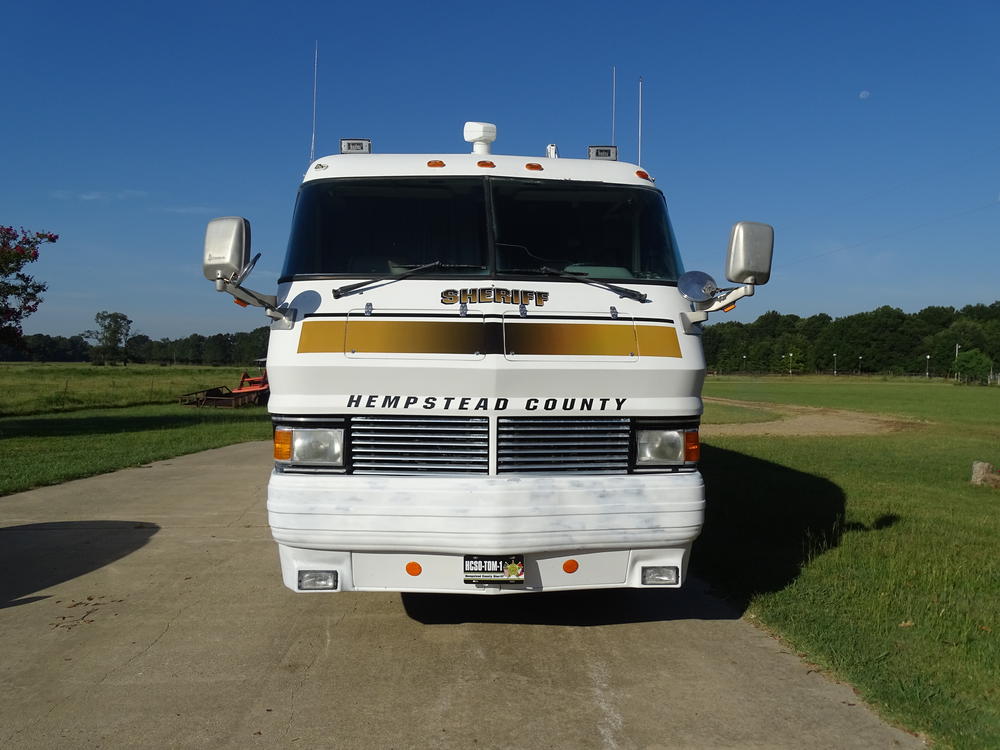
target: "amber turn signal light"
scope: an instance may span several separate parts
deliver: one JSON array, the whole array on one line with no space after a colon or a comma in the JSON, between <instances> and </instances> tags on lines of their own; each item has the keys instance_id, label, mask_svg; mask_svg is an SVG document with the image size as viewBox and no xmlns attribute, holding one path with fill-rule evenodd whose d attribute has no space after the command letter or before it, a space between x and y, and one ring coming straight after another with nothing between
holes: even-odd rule
<instances>
[{"instance_id":1,"label":"amber turn signal light","mask_svg":"<svg viewBox=\"0 0 1000 750\"><path fill-rule=\"evenodd\" d=\"M274 452L274 459L281 461L290 461L292 450L292 430L275 430L273 438Z\"/></svg>"},{"instance_id":2,"label":"amber turn signal light","mask_svg":"<svg viewBox=\"0 0 1000 750\"><path fill-rule=\"evenodd\" d=\"M699 432L696 430L689 430L684 433L685 451L685 462L698 462L700 459L700 449Z\"/></svg>"}]
</instances>

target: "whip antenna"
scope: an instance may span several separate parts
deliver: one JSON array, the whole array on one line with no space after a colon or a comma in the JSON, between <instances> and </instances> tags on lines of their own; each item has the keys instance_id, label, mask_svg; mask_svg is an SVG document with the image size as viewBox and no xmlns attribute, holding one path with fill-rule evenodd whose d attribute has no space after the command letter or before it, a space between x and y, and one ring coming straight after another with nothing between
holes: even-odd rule
<instances>
[{"instance_id":1,"label":"whip antenna","mask_svg":"<svg viewBox=\"0 0 1000 750\"><path fill-rule=\"evenodd\" d=\"M616 145L616 132L615 128L616 124L616 66L612 66L612 87L611 110L611 145Z\"/></svg>"},{"instance_id":2,"label":"whip antenna","mask_svg":"<svg viewBox=\"0 0 1000 750\"><path fill-rule=\"evenodd\" d=\"M639 79L638 90L638 150L637 165L641 167L642 155L642 123L643 115L642 108L643 86L643 79L640 75Z\"/></svg>"},{"instance_id":3,"label":"whip antenna","mask_svg":"<svg viewBox=\"0 0 1000 750\"><path fill-rule=\"evenodd\" d=\"M312 100L312 131L309 160L310 164L314 160L315 156L316 127L317 107L317 89L318 67L318 39L315 43L314 62Z\"/></svg>"}]
</instances>

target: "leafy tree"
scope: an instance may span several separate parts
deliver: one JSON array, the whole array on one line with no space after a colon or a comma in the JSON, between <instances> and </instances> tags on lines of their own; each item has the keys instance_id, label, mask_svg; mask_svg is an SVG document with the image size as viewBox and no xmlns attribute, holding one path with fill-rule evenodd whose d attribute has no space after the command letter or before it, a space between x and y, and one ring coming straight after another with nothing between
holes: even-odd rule
<instances>
[{"instance_id":1,"label":"leafy tree","mask_svg":"<svg viewBox=\"0 0 1000 750\"><path fill-rule=\"evenodd\" d=\"M1000 320L1000 300L989 305L981 304L969 305L961 309L959 314L963 317L983 323L989 321L996 321Z\"/></svg>"},{"instance_id":2,"label":"leafy tree","mask_svg":"<svg viewBox=\"0 0 1000 750\"><path fill-rule=\"evenodd\" d=\"M95 315L95 321L98 327L96 330L88 330L81 334L85 338L95 342L95 345L91 351L91 360L97 364L104 364L118 362L127 365L127 357L126 346L129 339L131 326L133 321L127 318L123 313L102 311Z\"/></svg>"},{"instance_id":3,"label":"leafy tree","mask_svg":"<svg viewBox=\"0 0 1000 750\"><path fill-rule=\"evenodd\" d=\"M270 329L266 325L249 332L240 332L233 335L233 363L242 366L247 366L251 364L257 359L265 357L267 352Z\"/></svg>"},{"instance_id":4,"label":"leafy tree","mask_svg":"<svg viewBox=\"0 0 1000 750\"><path fill-rule=\"evenodd\" d=\"M144 363L152 361L151 348L155 344L150 337L144 334L137 334L129 337L125 345L125 350L128 360L139 363Z\"/></svg>"},{"instance_id":5,"label":"leafy tree","mask_svg":"<svg viewBox=\"0 0 1000 750\"><path fill-rule=\"evenodd\" d=\"M959 353L955 361L955 369L958 375L967 382L980 383L988 383L988 377L992 369L992 363L989 357L978 349L973 349Z\"/></svg>"},{"instance_id":6,"label":"leafy tree","mask_svg":"<svg viewBox=\"0 0 1000 750\"><path fill-rule=\"evenodd\" d=\"M204 343L202 355L202 361L205 364L216 365L232 364L232 356L233 344L231 335L227 334L216 334L206 338Z\"/></svg>"},{"instance_id":7,"label":"leafy tree","mask_svg":"<svg viewBox=\"0 0 1000 750\"><path fill-rule=\"evenodd\" d=\"M916 313L915 317L922 322L931 328L930 333L948 327L957 319L957 313L953 307L937 306L929 306Z\"/></svg>"},{"instance_id":8,"label":"leafy tree","mask_svg":"<svg viewBox=\"0 0 1000 750\"><path fill-rule=\"evenodd\" d=\"M199 334L193 334L183 339L179 339L173 342L175 360L190 364L199 364L203 362L203 350L206 338Z\"/></svg>"},{"instance_id":9,"label":"leafy tree","mask_svg":"<svg viewBox=\"0 0 1000 750\"><path fill-rule=\"evenodd\" d=\"M51 336L44 334L34 334L24 336L23 341L28 358L32 361L49 362L78 362L87 361L90 347L82 337L78 335L67 338L62 336Z\"/></svg>"},{"instance_id":10,"label":"leafy tree","mask_svg":"<svg viewBox=\"0 0 1000 750\"><path fill-rule=\"evenodd\" d=\"M23 272L23 267L39 258L39 247L45 243L55 243L59 235L47 232L33 232L23 229L15 230L10 226L0 226L0 345L18 346L22 343L23 331L21 326L22 320L36 311L42 300L41 294L48 288L46 284Z\"/></svg>"}]
</instances>

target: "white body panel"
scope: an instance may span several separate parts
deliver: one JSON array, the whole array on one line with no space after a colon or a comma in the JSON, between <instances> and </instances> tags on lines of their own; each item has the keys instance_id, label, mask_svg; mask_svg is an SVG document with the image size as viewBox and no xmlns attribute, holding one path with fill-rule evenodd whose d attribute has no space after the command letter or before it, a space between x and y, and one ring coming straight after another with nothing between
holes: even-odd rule
<instances>
[{"instance_id":1,"label":"white body panel","mask_svg":"<svg viewBox=\"0 0 1000 750\"><path fill-rule=\"evenodd\" d=\"M279 299L298 311L299 322L290 330L271 330L268 357L268 373L271 386L270 411L276 414L343 414L350 394L408 394L416 391L425 396L509 398L508 415L542 413L544 409L527 410L528 398L627 397L627 405L619 410L621 414L648 416L693 416L702 414L701 393L705 368L700 336L684 335L677 314L687 306L674 287L630 285L647 292L651 301L645 304L619 297L608 291L568 281L537 279L531 285L550 294L545 307L529 309L526 322L565 317L580 323L601 318L610 321L610 308L615 306L620 318L631 315L638 325L668 329L676 335L680 351L679 357L644 357L641 348L632 356L509 356L502 354L366 354L347 351L300 353L301 323L324 321L326 315L365 319L364 304L371 303L373 315L396 319L395 313L426 318L443 313L438 300L442 289L464 283L487 286L488 280L462 282L411 278L335 301L331 289L340 282L320 281L284 283L279 287ZM488 310L483 305L468 308L467 319L477 316L502 323L506 309ZM424 414L457 413L453 408L419 409ZM402 407L379 412L403 414L410 410ZM560 409L554 413L587 413L580 409ZM449 312L458 321L458 309Z\"/></svg>"},{"instance_id":2,"label":"white body panel","mask_svg":"<svg viewBox=\"0 0 1000 750\"><path fill-rule=\"evenodd\" d=\"M692 310L673 284L622 279L614 283L649 295L644 303L592 285L541 275L529 279L501 280L484 277L382 279L361 291L335 298L333 290L367 278L297 279L279 284L278 306L295 310L292 323L272 326L268 354L269 406L276 423L371 416L487 418L489 447L488 471L475 475L374 476L345 473L273 473L268 488L268 519L279 548L284 584L297 591L299 571L337 570L340 590L380 590L497 593L641 585L642 566L674 566L683 582L691 545L700 531L704 514L704 484L693 466L672 473L620 474L499 473L496 447L499 419L522 417L686 418L696 425L705 366L699 332L685 333L679 314ZM345 155L320 158L309 167L305 181L335 177L460 175L602 182L650 188L653 182L635 165L615 162L467 154L443 155ZM524 555L524 584L463 584L463 555ZM481 338L485 346L389 345L383 343L403 329L420 336ZM495 303L493 297L513 286L532 292L525 305ZM447 304L448 292L478 290L476 303ZM568 574L562 565L572 557L580 569ZM420 575L407 573L406 563L419 563Z\"/></svg>"}]
</instances>

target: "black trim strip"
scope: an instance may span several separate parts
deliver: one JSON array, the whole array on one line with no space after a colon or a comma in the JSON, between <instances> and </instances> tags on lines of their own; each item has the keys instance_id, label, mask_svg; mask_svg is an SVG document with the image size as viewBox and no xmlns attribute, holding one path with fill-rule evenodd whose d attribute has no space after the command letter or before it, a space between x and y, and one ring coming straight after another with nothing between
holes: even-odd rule
<instances>
[{"instance_id":1,"label":"black trim strip","mask_svg":"<svg viewBox=\"0 0 1000 750\"><path fill-rule=\"evenodd\" d=\"M350 313L306 313L301 319L320 318L342 318L355 317L412 318L459 319L463 317L456 313L404 313L378 312L374 311L368 315L360 312ZM674 320L666 318L633 317L624 312L625 318L614 318L609 315L605 316L585 316L551 315L529 313L525 318L531 320L540 320L609 321L619 320L624 323L629 321L638 322L674 324ZM473 312L464 317L470 318L497 319L502 320L506 317L514 317L493 313L484 313ZM518 320L523 319L518 316Z\"/></svg>"},{"instance_id":2,"label":"black trim strip","mask_svg":"<svg viewBox=\"0 0 1000 750\"><path fill-rule=\"evenodd\" d=\"M526 282L579 283L575 280L540 273L538 274L491 274L480 276L432 274L420 274L417 278L421 281L437 281L462 282L472 285L477 281L496 282L522 281ZM279 277L278 283L293 283L297 281L324 281L363 280L357 273L344 273L342 274L303 274ZM677 287L677 281L667 279L621 278L605 279L593 276L593 280L615 283L643 285L662 287ZM398 277L388 274L373 276L371 277L380 281L388 281ZM580 277L588 280L592 277Z\"/></svg>"}]
</instances>

